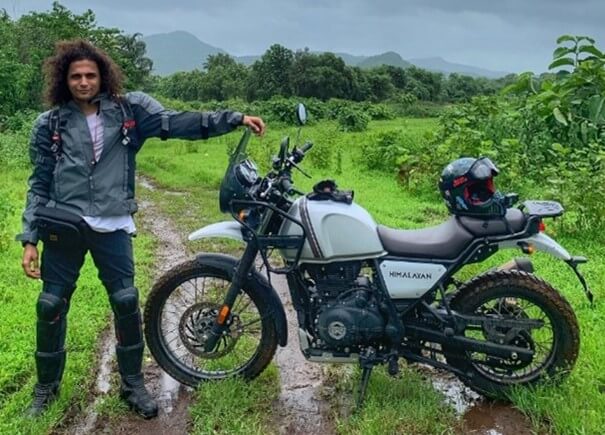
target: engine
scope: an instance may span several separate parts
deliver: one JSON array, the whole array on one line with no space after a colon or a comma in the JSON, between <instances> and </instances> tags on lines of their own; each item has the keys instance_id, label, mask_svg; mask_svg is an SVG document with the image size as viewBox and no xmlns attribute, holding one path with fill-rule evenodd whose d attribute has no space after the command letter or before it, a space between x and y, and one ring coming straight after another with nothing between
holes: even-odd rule
<instances>
[{"instance_id":1,"label":"engine","mask_svg":"<svg viewBox=\"0 0 605 435\"><path fill-rule=\"evenodd\" d=\"M361 262L341 262L322 265L310 265L305 268L315 283L315 287L311 290L314 318L315 335L321 340L321 348L329 348L339 350L349 349L378 342L384 336L385 324L385 319L380 309L380 305L369 278L365 276L360 276Z\"/></svg>"}]
</instances>

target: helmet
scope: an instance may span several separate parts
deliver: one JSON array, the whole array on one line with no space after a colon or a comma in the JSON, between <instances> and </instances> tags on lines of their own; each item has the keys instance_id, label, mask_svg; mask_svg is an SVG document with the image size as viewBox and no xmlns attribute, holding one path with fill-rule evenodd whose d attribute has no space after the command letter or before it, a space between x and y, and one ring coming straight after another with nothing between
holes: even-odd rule
<instances>
[{"instance_id":1,"label":"helmet","mask_svg":"<svg viewBox=\"0 0 605 435\"><path fill-rule=\"evenodd\" d=\"M506 208L503 195L495 189L493 178L500 172L492 161L486 157L480 158L460 158L447 165L442 172L439 184L440 191L450 212L457 215L484 217L505 216Z\"/></svg>"}]
</instances>

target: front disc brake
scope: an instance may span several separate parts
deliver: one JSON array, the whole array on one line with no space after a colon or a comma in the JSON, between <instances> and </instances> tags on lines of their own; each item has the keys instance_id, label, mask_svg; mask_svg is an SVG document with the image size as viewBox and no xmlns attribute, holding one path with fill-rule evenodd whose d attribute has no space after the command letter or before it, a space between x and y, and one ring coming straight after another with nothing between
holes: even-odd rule
<instances>
[{"instance_id":1,"label":"front disc brake","mask_svg":"<svg viewBox=\"0 0 605 435\"><path fill-rule=\"evenodd\" d=\"M211 359L217 359L227 354L232 350L240 336L242 331L241 322L238 316L232 312L227 322L227 327L224 332L223 336L219 339L214 351L208 352L204 351L205 344L219 311L221 305L209 302L200 302L189 307L182 315L179 324L179 335L185 347L193 354L202 358Z\"/></svg>"}]
</instances>

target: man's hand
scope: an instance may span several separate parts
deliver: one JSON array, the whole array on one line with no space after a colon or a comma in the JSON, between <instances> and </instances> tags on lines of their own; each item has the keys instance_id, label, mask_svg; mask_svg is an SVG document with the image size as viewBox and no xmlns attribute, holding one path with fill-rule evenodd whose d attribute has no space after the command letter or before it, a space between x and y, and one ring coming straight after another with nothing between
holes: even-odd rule
<instances>
[{"instance_id":1,"label":"man's hand","mask_svg":"<svg viewBox=\"0 0 605 435\"><path fill-rule=\"evenodd\" d=\"M256 135L262 136L265 131L265 125L263 121L260 117L251 116L243 115L242 125L249 127Z\"/></svg>"},{"instance_id":2,"label":"man's hand","mask_svg":"<svg viewBox=\"0 0 605 435\"><path fill-rule=\"evenodd\" d=\"M25 245L24 250L22 264L23 269L25 273L29 278L36 279L40 279L40 272L38 258L38 251L36 246L29 243Z\"/></svg>"}]
</instances>

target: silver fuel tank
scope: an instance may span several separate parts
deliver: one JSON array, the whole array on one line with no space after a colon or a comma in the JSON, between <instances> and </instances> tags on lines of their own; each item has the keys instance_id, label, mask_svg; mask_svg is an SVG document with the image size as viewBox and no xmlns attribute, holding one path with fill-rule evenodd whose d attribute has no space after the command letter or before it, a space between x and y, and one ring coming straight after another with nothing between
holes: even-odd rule
<instances>
[{"instance_id":1,"label":"silver fuel tank","mask_svg":"<svg viewBox=\"0 0 605 435\"><path fill-rule=\"evenodd\" d=\"M300 258L300 263L322 263L334 261L343 261L379 257L386 254L378 236L376 223L367 211L355 203L349 204L327 200L309 200L305 197L300 197L295 201L290 209L289 214L305 225L307 236ZM285 220L280 229L280 235L303 235L302 227L289 221ZM294 261L296 252L293 250L282 250L282 254L288 261Z\"/></svg>"}]
</instances>

